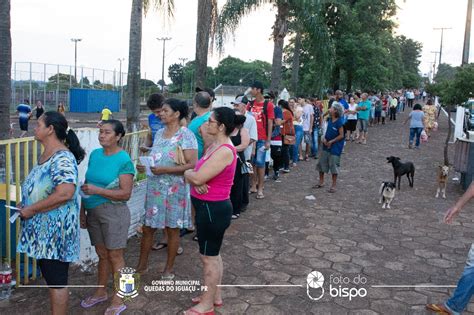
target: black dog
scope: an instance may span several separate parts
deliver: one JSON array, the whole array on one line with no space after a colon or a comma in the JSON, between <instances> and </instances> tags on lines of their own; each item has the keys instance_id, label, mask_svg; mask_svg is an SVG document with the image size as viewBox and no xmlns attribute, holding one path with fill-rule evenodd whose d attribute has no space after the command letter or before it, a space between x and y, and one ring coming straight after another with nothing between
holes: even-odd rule
<instances>
[{"instance_id":1,"label":"black dog","mask_svg":"<svg viewBox=\"0 0 474 315\"><path fill-rule=\"evenodd\" d=\"M395 185L397 182L397 177L398 179L398 190L400 190L400 186L401 176L405 175L406 173L409 182L409 186L413 188L414 180L415 167L412 162L408 162L404 163L400 162L400 158L399 157L389 156L391 157L387 157L387 163L392 163L393 168L394 172L394 179Z\"/></svg>"}]
</instances>

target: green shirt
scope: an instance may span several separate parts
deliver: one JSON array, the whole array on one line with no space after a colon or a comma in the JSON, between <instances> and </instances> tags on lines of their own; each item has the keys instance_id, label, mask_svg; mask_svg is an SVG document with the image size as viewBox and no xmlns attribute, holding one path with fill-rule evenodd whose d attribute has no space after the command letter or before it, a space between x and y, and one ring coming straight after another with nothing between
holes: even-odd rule
<instances>
[{"instance_id":1,"label":"green shirt","mask_svg":"<svg viewBox=\"0 0 474 315\"><path fill-rule=\"evenodd\" d=\"M135 167L127 152L123 150L109 156L105 155L103 147L93 151L90 155L88 167L85 178L87 184L91 184L97 187L109 189L114 189L119 188L119 179L120 175L127 174L135 175ZM82 201L86 209L91 209L103 204L112 201L104 197L97 195L91 195L86 198L82 198Z\"/></svg>"},{"instance_id":2,"label":"green shirt","mask_svg":"<svg viewBox=\"0 0 474 315\"><path fill-rule=\"evenodd\" d=\"M367 100L365 101L361 101L358 105L358 107L366 107L366 110L362 110L358 111L358 119L369 120L370 111L371 107L371 101Z\"/></svg>"},{"instance_id":3,"label":"green shirt","mask_svg":"<svg viewBox=\"0 0 474 315\"><path fill-rule=\"evenodd\" d=\"M211 114L211 112L207 112L206 114L200 116L196 116L190 123L188 126L188 130L189 128L194 134L197 140L198 146L198 159L202 158L204 147L204 141L201 134L200 134L199 130L202 125L207 122Z\"/></svg>"}]
</instances>

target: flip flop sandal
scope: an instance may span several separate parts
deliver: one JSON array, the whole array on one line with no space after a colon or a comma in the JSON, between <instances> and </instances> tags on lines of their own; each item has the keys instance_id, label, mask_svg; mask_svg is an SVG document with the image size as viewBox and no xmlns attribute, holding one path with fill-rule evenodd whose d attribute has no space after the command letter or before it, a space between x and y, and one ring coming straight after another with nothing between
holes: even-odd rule
<instances>
[{"instance_id":1,"label":"flip flop sandal","mask_svg":"<svg viewBox=\"0 0 474 315\"><path fill-rule=\"evenodd\" d=\"M191 299L192 303L195 304L199 304L201 302L201 298L199 297L195 297ZM214 302L214 307L222 307L223 305L223 301L222 301L219 303Z\"/></svg>"},{"instance_id":2,"label":"flip flop sandal","mask_svg":"<svg viewBox=\"0 0 474 315\"><path fill-rule=\"evenodd\" d=\"M439 314L449 315L453 314L448 310L446 309L444 305L440 304L427 304L426 307L427 310L435 312Z\"/></svg>"},{"instance_id":3,"label":"flip flop sandal","mask_svg":"<svg viewBox=\"0 0 474 315\"><path fill-rule=\"evenodd\" d=\"M178 256L183 254L184 250L183 247L180 246L177 251L177 254Z\"/></svg>"},{"instance_id":4,"label":"flip flop sandal","mask_svg":"<svg viewBox=\"0 0 474 315\"><path fill-rule=\"evenodd\" d=\"M337 191L336 188L330 188L328 191L328 193L335 193Z\"/></svg>"},{"instance_id":5,"label":"flip flop sandal","mask_svg":"<svg viewBox=\"0 0 474 315\"><path fill-rule=\"evenodd\" d=\"M124 304L117 306L111 306L107 308L104 314L105 315L118 315L122 312L127 309L127 306Z\"/></svg>"},{"instance_id":6,"label":"flip flop sandal","mask_svg":"<svg viewBox=\"0 0 474 315\"><path fill-rule=\"evenodd\" d=\"M325 185L317 184L315 185L311 188L318 189L325 187L323 186Z\"/></svg>"},{"instance_id":7,"label":"flip flop sandal","mask_svg":"<svg viewBox=\"0 0 474 315\"><path fill-rule=\"evenodd\" d=\"M85 299L81 301L80 305L84 308L89 308L95 305L108 300L108 295L101 297L96 297L90 296Z\"/></svg>"},{"instance_id":8,"label":"flip flop sandal","mask_svg":"<svg viewBox=\"0 0 474 315\"><path fill-rule=\"evenodd\" d=\"M198 240L198 236L197 235L193 237L192 240L197 242Z\"/></svg>"},{"instance_id":9,"label":"flip flop sandal","mask_svg":"<svg viewBox=\"0 0 474 315\"><path fill-rule=\"evenodd\" d=\"M249 194L253 194L259 192L257 191L249 190Z\"/></svg>"},{"instance_id":10,"label":"flip flop sandal","mask_svg":"<svg viewBox=\"0 0 474 315\"><path fill-rule=\"evenodd\" d=\"M213 315L215 314L214 309L212 309L208 311L204 312L200 312L194 309L195 308L190 308L184 312L184 314L191 315Z\"/></svg>"},{"instance_id":11,"label":"flip flop sandal","mask_svg":"<svg viewBox=\"0 0 474 315\"><path fill-rule=\"evenodd\" d=\"M159 242L161 243L158 243L152 246L152 250L161 250L167 247L169 245L166 243Z\"/></svg>"},{"instance_id":12,"label":"flip flop sandal","mask_svg":"<svg viewBox=\"0 0 474 315\"><path fill-rule=\"evenodd\" d=\"M266 197L261 193L259 194L257 194L256 199L263 199Z\"/></svg>"}]
</instances>

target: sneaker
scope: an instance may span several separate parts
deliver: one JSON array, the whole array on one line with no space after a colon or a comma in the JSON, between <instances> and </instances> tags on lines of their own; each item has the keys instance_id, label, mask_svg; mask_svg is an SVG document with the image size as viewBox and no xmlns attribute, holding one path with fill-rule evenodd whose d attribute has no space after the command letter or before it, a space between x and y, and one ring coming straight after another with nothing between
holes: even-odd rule
<instances>
[{"instance_id":1,"label":"sneaker","mask_svg":"<svg viewBox=\"0 0 474 315\"><path fill-rule=\"evenodd\" d=\"M273 175L272 179L273 177L273 181L274 179L275 181L279 179L279 175L278 174L274 174L276 175Z\"/></svg>"},{"instance_id":2,"label":"sneaker","mask_svg":"<svg viewBox=\"0 0 474 315\"><path fill-rule=\"evenodd\" d=\"M265 175L264 179L265 181L268 180L268 175Z\"/></svg>"},{"instance_id":3,"label":"sneaker","mask_svg":"<svg viewBox=\"0 0 474 315\"><path fill-rule=\"evenodd\" d=\"M285 173L289 173L290 171L290 169L283 169L284 174Z\"/></svg>"},{"instance_id":4,"label":"sneaker","mask_svg":"<svg viewBox=\"0 0 474 315\"><path fill-rule=\"evenodd\" d=\"M237 214L233 214L231 218L233 219L237 219L241 216Z\"/></svg>"}]
</instances>

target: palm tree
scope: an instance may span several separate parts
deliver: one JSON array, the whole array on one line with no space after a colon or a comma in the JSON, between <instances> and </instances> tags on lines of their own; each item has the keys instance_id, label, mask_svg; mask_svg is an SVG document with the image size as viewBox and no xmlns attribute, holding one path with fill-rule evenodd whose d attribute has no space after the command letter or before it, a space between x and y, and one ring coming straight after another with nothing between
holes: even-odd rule
<instances>
[{"instance_id":1,"label":"palm tree","mask_svg":"<svg viewBox=\"0 0 474 315\"><path fill-rule=\"evenodd\" d=\"M174 0L132 0L132 5L130 25L129 50L128 75L127 80L126 100L127 120L127 131L139 131L139 124L140 102L139 91L140 73L141 53L142 29L142 20L143 14L147 12L152 5L157 9L165 11L168 16L172 16L174 9Z\"/></svg>"},{"instance_id":2,"label":"palm tree","mask_svg":"<svg viewBox=\"0 0 474 315\"><path fill-rule=\"evenodd\" d=\"M198 0L196 43L196 52L195 56L196 64L195 78L196 86L203 88L205 85L207 73L207 62L209 50L209 41L214 38L217 22L218 15L217 12L217 0ZM210 49L211 48L212 51L213 43L212 41Z\"/></svg>"},{"instance_id":3,"label":"palm tree","mask_svg":"<svg viewBox=\"0 0 474 315\"><path fill-rule=\"evenodd\" d=\"M274 22L272 35L274 43L273 57L271 79L271 90L279 90L282 74L282 61L284 40L288 32L288 20L291 2L299 0L228 0L222 9L219 18L217 29L218 40L217 44L220 51L222 52L224 42L228 33L233 33L237 27L243 16L248 14L257 9L264 4L269 3L274 5L277 9L276 21Z\"/></svg>"},{"instance_id":4,"label":"palm tree","mask_svg":"<svg viewBox=\"0 0 474 315\"><path fill-rule=\"evenodd\" d=\"M12 59L11 40L10 25L11 27L10 18L10 0L0 0L0 42L2 43L0 46L0 119L3 123L0 123L0 139L6 139L9 137L10 119L11 85L11 69ZM0 159L0 161L4 161L4 159Z\"/></svg>"}]
</instances>

